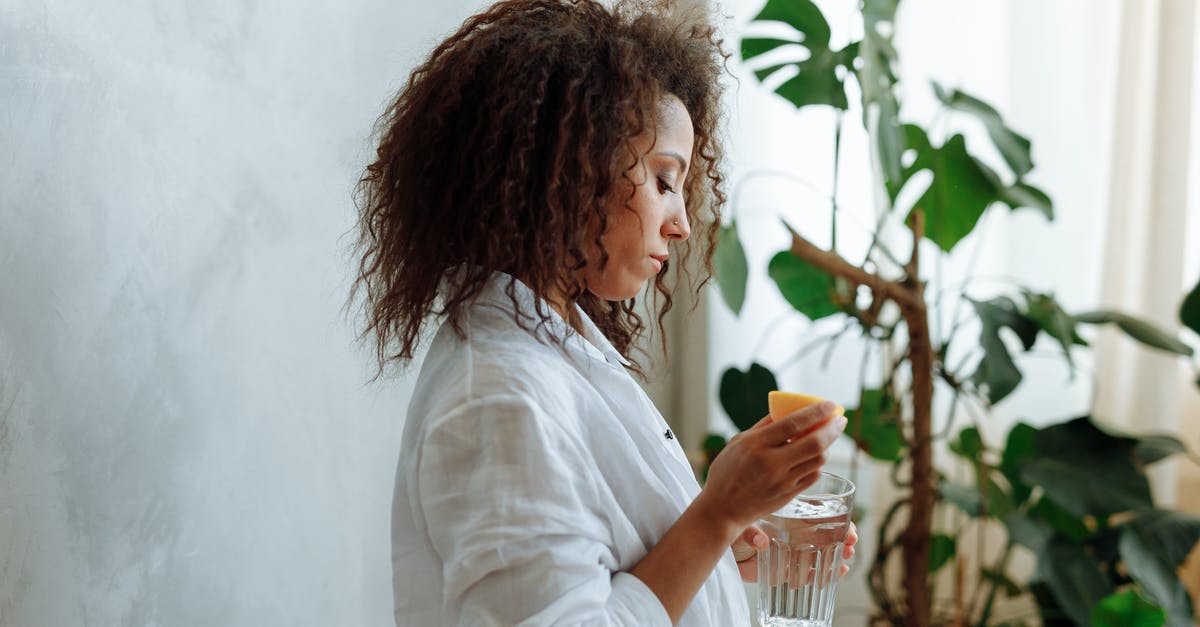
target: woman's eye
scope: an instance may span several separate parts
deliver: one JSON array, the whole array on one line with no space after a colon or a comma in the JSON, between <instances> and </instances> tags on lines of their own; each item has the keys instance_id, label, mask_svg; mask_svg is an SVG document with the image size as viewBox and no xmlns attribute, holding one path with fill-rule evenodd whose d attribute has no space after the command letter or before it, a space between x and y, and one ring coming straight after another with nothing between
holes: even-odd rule
<instances>
[{"instance_id":1,"label":"woman's eye","mask_svg":"<svg viewBox=\"0 0 1200 627\"><path fill-rule=\"evenodd\" d=\"M659 178L658 181L660 192L675 192L674 188L669 185L663 178Z\"/></svg>"}]
</instances>

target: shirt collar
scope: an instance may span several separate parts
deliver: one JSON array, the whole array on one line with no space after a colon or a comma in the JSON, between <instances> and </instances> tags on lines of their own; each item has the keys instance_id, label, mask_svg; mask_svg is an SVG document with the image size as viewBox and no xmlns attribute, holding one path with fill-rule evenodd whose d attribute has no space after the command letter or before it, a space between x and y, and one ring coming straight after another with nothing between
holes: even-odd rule
<instances>
[{"instance_id":1,"label":"shirt collar","mask_svg":"<svg viewBox=\"0 0 1200 627\"><path fill-rule=\"evenodd\" d=\"M554 308L520 280L502 271L494 271L485 284L475 302L499 307L509 313L514 313L513 302L509 297L507 291L510 283L513 287L513 294L523 316L533 316L536 312L536 305L539 301L549 314L547 325L551 326L556 335L562 337L568 342L577 341L584 350L614 365L628 366L632 363L621 355L580 306L576 303L575 308L582 322L582 337Z\"/></svg>"}]
</instances>

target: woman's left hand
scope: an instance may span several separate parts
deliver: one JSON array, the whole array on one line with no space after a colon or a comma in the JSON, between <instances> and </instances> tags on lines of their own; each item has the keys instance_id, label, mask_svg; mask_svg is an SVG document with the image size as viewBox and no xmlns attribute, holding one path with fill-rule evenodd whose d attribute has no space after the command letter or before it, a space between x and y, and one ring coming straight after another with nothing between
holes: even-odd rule
<instances>
[{"instance_id":1,"label":"woman's left hand","mask_svg":"<svg viewBox=\"0 0 1200 627\"><path fill-rule=\"evenodd\" d=\"M757 560L760 551L766 549L769 544L769 539L765 533L755 526L750 526L745 529L734 542L732 547L742 579L746 582L756 582L758 573ZM859 539L855 524L851 523L848 530L843 552L843 561L849 561L855 553L855 546ZM849 571L849 565L842 563L840 576L844 576Z\"/></svg>"}]
</instances>

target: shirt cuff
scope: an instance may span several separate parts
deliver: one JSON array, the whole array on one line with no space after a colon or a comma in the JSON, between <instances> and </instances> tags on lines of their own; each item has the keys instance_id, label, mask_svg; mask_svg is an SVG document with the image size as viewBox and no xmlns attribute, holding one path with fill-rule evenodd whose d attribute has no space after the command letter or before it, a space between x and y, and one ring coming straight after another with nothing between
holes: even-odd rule
<instances>
[{"instance_id":1,"label":"shirt cuff","mask_svg":"<svg viewBox=\"0 0 1200 627\"><path fill-rule=\"evenodd\" d=\"M623 572L618 572L611 578L612 598L620 608L614 607L614 613L627 614L615 623L623 625L643 625L647 627L672 627L672 622L661 602L649 587L636 576Z\"/></svg>"}]
</instances>

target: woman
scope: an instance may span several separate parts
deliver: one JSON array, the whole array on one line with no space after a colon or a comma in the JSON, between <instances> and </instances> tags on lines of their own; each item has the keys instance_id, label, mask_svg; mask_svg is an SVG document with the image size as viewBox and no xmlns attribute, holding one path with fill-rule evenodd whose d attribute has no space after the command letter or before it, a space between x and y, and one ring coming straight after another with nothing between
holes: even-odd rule
<instances>
[{"instance_id":1,"label":"woman","mask_svg":"<svg viewBox=\"0 0 1200 627\"><path fill-rule=\"evenodd\" d=\"M355 292L365 294L366 333L374 338L380 366L411 363L430 323L441 322L430 343L406 418L392 513L395 611L397 625L741 625L749 619L741 579L755 572L753 543L762 546L766 537L750 525L816 480L825 450L845 427L843 417L803 438L793 437L833 414L832 404L821 404L737 436L715 461L701 490L677 440L629 372L643 375L629 353L645 326L633 304L650 278L659 297L658 324L671 305L673 259L687 258L693 225L702 225L707 272L722 202L718 124L718 75L724 59L709 27L679 25L660 10L628 4L612 10L592 1L511 0L472 17L419 66L380 120L379 150L359 186L361 264Z\"/></svg>"}]
</instances>

